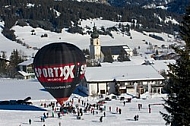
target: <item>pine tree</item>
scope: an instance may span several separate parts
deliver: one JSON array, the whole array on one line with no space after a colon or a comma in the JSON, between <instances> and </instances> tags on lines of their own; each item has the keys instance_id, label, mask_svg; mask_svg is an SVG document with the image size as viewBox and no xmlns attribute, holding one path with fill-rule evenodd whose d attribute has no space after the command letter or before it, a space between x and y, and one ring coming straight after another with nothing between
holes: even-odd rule
<instances>
[{"instance_id":1,"label":"pine tree","mask_svg":"<svg viewBox=\"0 0 190 126\"><path fill-rule=\"evenodd\" d=\"M0 51L2 52L2 55L0 57L0 75L5 75L7 67L6 60L6 56L4 51Z\"/></svg>"},{"instance_id":2,"label":"pine tree","mask_svg":"<svg viewBox=\"0 0 190 126\"><path fill-rule=\"evenodd\" d=\"M17 50L13 50L13 52L11 54L10 59L10 63L8 67L8 73L10 77L14 78L17 73L17 69L16 68L18 64L24 61L21 55L21 54L22 53Z\"/></svg>"},{"instance_id":3,"label":"pine tree","mask_svg":"<svg viewBox=\"0 0 190 126\"><path fill-rule=\"evenodd\" d=\"M126 51L122 49L119 54L118 59L118 61L122 62L125 61L130 61L129 57Z\"/></svg>"},{"instance_id":4,"label":"pine tree","mask_svg":"<svg viewBox=\"0 0 190 126\"><path fill-rule=\"evenodd\" d=\"M185 48L181 49L181 48L174 47L174 49L179 56L179 59L177 59L175 64L170 64L169 67L169 71L170 69L168 76L169 78L167 82L167 86L168 98L163 100L165 100L165 102L164 107L168 113L165 113L161 112L162 115L167 124L169 124L172 126L190 126L190 15L190 5L187 9L186 13L180 26L180 34L185 43Z\"/></svg>"},{"instance_id":5,"label":"pine tree","mask_svg":"<svg viewBox=\"0 0 190 126\"><path fill-rule=\"evenodd\" d=\"M108 62L112 63L113 61L113 59L112 54L110 48L104 55L104 62Z\"/></svg>"}]
</instances>

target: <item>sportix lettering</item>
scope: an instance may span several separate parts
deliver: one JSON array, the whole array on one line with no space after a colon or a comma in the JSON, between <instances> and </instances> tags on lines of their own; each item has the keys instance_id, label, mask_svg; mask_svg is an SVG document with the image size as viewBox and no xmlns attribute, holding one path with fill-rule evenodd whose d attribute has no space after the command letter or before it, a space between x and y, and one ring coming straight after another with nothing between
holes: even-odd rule
<instances>
[{"instance_id":1,"label":"sportix lettering","mask_svg":"<svg viewBox=\"0 0 190 126\"><path fill-rule=\"evenodd\" d=\"M71 64L73 65L63 65L55 66L41 67L37 67L33 70L35 70L35 73L38 79L42 81L71 81L74 77L75 79L74 72L78 72L76 73L80 75L78 75L76 76L81 76L81 75L84 76L86 65L86 64L80 66L76 66L77 67L79 68L76 71L75 69L75 65Z\"/></svg>"}]
</instances>

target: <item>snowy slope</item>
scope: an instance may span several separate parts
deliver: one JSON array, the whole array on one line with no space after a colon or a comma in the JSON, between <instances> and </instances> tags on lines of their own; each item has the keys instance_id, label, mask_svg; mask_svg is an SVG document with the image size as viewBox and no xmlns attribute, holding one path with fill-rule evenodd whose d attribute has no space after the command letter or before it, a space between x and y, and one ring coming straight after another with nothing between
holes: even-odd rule
<instances>
[{"instance_id":1,"label":"snowy slope","mask_svg":"<svg viewBox=\"0 0 190 126\"><path fill-rule=\"evenodd\" d=\"M35 55L34 54L38 51L33 49L34 48L40 48L45 45L54 42L67 42L75 44L77 46L82 49L89 49L90 39L90 35L88 34L84 35L78 34L73 34L66 32L66 29L63 29L61 33L49 32L51 31L44 30L40 28L33 28L29 26L25 26L23 27L19 26L15 26L11 29L15 31L16 39L20 40L24 43L28 45L30 48L26 48L26 47L13 41L11 41L7 39L1 34L0 35L0 51L5 51L8 59L10 55L14 48L15 49L22 50L26 55L30 57ZM142 33L135 31L131 30L131 36L124 35L119 32L112 32L114 39L109 36L105 36L101 35L99 36L100 40L102 46L111 45L127 45L132 49L136 48L140 46L141 47L139 51L143 53L143 52L147 51L147 49L148 45L144 43L151 43L152 45L156 45L160 47L162 45L168 45L176 43L176 42L175 38L171 35L170 35L163 33ZM94 19L92 20L85 20L81 21L81 25L84 29L87 26L91 28L91 30L95 23L95 25L96 25L99 30L103 25L106 29L108 27L115 26L119 24L118 22L113 22L106 20ZM150 37L149 38L149 34L154 34L164 38L164 41L160 41ZM3 22L0 22L0 28L2 31L3 23ZM49 37L40 37L45 34L49 35L47 36ZM34 31L35 35L32 35L32 31ZM123 22L123 24L127 24L127 22Z\"/></svg>"}]
</instances>

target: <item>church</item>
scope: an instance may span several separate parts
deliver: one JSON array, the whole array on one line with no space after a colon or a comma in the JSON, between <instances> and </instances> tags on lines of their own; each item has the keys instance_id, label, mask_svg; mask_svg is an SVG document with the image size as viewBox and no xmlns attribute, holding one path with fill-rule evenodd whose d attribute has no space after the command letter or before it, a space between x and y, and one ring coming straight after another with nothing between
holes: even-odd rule
<instances>
[{"instance_id":1,"label":"church","mask_svg":"<svg viewBox=\"0 0 190 126\"><path fill-rule=\"evenodd\" d=\"M117 61L119 60L119 56L123 55L123 57L128 57L133 55L132 50L126 45L109 46L101 46L101 42L100 41L98 32L95 26L93 27L93 31L91 35L90 42L90 58L93 62L97 62L99 63L105 61L105 59L107 55L111 55L111 56L113 60L113 61Z\"/></svg>"}]
</instances>

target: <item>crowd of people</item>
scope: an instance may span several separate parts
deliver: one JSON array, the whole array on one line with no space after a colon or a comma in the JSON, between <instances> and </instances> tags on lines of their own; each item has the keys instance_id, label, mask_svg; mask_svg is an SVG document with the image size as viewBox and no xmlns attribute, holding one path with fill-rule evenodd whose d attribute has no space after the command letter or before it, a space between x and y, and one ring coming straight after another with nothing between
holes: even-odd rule
<instances>
[{"instance_id":1,"label":"crowd of people","mask_svg":"<svg viewBox=\"0 0 190 126\"><path fill-rule=\"evenodd\" d=\"M43 107L50 111L48 111L43 113L41 117L40 116L40 121L43 122L43 126L45 121L45 120L51 117L52 118L60 118L64 115L68 114L72 114L75 115L77 120L82 120L84 119L83 115L85 114L83 113L90 113L93 115L98 115L99 119L99 122L103 122L104 118L106 118L106 113L117 114L122 114L122 110L121 106L114 106L108 105L107 106L106 101L97 102L93 103L88 102L88 99L85 100L81 98L72 98L61 106L58 103L54 102L49 103L49 104L45 102L40 104ZM142 108L142 104L138 104L136 108L140 111ZM135 115L134 118L135 122L139 120L139 115ZM122 107L127 107L125 101L119 103L123 104L124 106ZM29 118L29 124L33 123L32 122L31 118L30 120ZM57 123L60 124L57 126L61 126L61 122Z\"/></svg>"}]
</instances>

